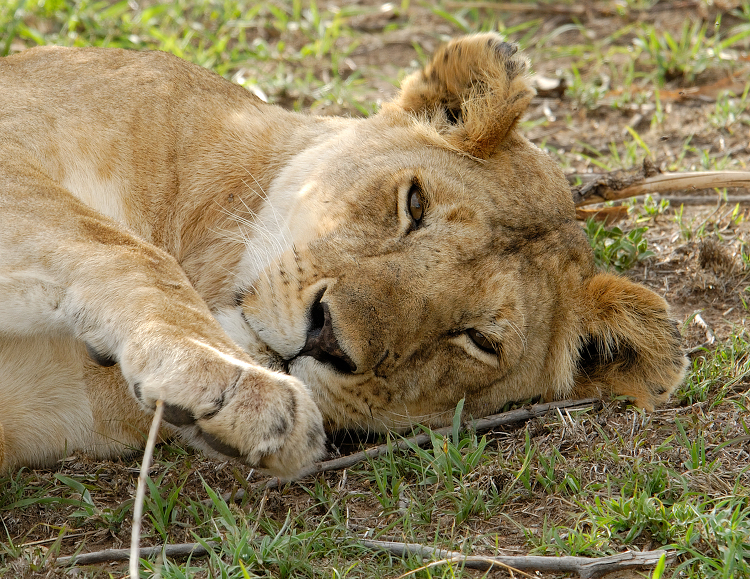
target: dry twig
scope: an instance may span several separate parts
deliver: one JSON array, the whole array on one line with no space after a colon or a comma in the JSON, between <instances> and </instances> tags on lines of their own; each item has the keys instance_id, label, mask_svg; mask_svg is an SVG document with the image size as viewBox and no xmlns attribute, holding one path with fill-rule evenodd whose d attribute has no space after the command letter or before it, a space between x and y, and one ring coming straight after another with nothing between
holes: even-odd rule
<instances>
[{"instance_id":1,"label":"dry twig","mask_svg":"<svg viewBox=\"0 0 750 579\"><path fill-rule=\"evenodd\" d=\"M91 564L126 560L130 553L131 569L131 577L137 577L137 564L139 556L146 557L163 552L167 556L173 557L196 556L205 556L208 552L198 543L190 543L138 549L138 540L145 482L153 451L152 437L150 432L143 460L136 498L131 549L109 549L90 553L58 558L57 564ZM576 400L566 400L537 404L475 420L468 421L464 426L478 432L535 418L557 409L565 409L582 410L590 408L597 409L601 407L601 400L595 398ZM386 444L336 459L319 463L305 475L310 475L335 470L342 470L370 458L374 458L384 455L389 448L406 449L425 445L431 441L430 433L424 433L398 441L390 445ZM256 487L268 489L277 488L286 482L274 477ZM225 493L222 498L226 501L243 499L245 492L241 489L234 493ZM432 431L445 436L452 432L452 427L446 427ZM152 432L157 422L157 414L161 421L161 413L158 405L152 424ZM136 565L136 574L132 570L133 560ZM136 518L138 523L136 532ZM204 502L211 503L210 499Z\"/></svg>"},{"instance_id":2,"label":"dry twig","mask_svg":"<svg viewBox=\"0 0 750 579\"><path fill-rule=\"evenodd\" d=\"M576 400L564 400L538 404L466 422L464 427L479 432L502 426L526 421L533 418L545 415L549 411L561 408L574 409L601 408L601 401L595 398ZM415 446L423 446L431 442L430 433L423 433L412 437L385 444L345 456L316 464L301 476L310 476L325 472L345 469L365 460L380 457L387 453L389 448L401 450L406 450ZM287 482L274 477L253 488L276 489ZM244 496L244 490L240 489L236 492L223 495L224 500L241 500ZM452 427L445 427L431 431L441 435L452 433Z\"/></svg>"},{"instance_id":3,"label":"dry twig","mask_svg":"<svg viewBox=\"0 0 750 579\"><path fill-rule=\"evenodd\" d=\"M650 193L661 193L669 191L706 189L727 187L750 188L750 171L707 171L658 174L647 169L644 163L644 169L635 174L626 174L622 172L613 172L597 176L594 180L571 189L576 206L581 206L608 201L613 201Z\"/></svg>"},{"instance_id":4,"label":"dry twig","mask_svg":"<svg viewBox=\"0 0 750 579\"><path fill-rule=\"evenodd\" d=\"M56 561L58 565L74 564L79 565L90 565L129 560L131 553L130 549L107 549L105 550L69 556L58 557ZM175 558L184 558L190 556L199 557L206 556L209 552L204 545L197 543L181 543L183 544L165 545L140 548L137 556L145 558L161 554L166 557ZM209 546L214 546L214 543L208 542Z\"/></svg>"},{"instance_id":5,"label":"dry twig","mask_svg":"<svg viewBox=\"0 0 750 579\"><path fill-rule=\"evenodd\" d=\"M134 505L133 522L131 536L131 543L129 555L129 572L131 578L136 579L139 577L138 566L139 568L139 546L142 515L146 483L156 441L164 410L163 400L156 400L156 406L143 456L141 468L138 480Z\"/></svg>"},{"instance_id":6,"label":"dry twig","mask_svg":"<svg viewBox=\"0 0 750 579\"><path fill-rule=\"evenodd\" d=\"M675 555L662 550L641 552L630 551L607 557L593 558L566 556L556 557L534 556L477 556L465 555L459 552L434 548L419 544L369 540L360 540L361 544L374 549L385 550L397 556L415 555L425 559L435 558L443 559L447 562L458 563L468 568L487 570L495 566L520 571L533 571L563 573L575 573L583 579L596 578L615 571L655 566L662 556L672 559Z\"/></svg>"},{"instance_id":7,"label":"dry twig","mask_svg":"<svg viewBox=\"0 0 750 579\"><path fill-rule=\"evenodd\" d=\"M548 14L579 15L584 15L586 12L586 6L580 5L565 5L541 3L517 2L512 2L462 1L460 2L448 2L444 5L446 8L454 10L459 9L483 8L503 12L536 12Z\"/></svg>"}]
</instances>

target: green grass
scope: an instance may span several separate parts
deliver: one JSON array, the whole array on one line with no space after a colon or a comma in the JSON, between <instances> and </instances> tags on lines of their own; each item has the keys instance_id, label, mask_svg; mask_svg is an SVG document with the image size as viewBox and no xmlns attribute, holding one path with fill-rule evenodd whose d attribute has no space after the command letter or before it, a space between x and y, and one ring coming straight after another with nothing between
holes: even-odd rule
<instances>
[{"instance_id":1,"label":"green grass","mask_svg":"<svg viewBox=\"0 0 750 579\"><path fill-rule=\"evenodd\" d=\"M607 227L604 223L589 219L584 226L592 248L597 265L603 269L612 269L618 272L623 272L632 268L636 263L645 260L655 254L647 249L648 243L645 235L649 228L646 227L636 227L626 232L617 226Z\"/></svg>"},{"instance_id":2,"label":"green grass","mask_svg":"<svg viewBox=\"0 0 750 579\"><path fill-rule=\"evenodd\" d=\"M558 413L488 435L455 431L444 438L433 433L428 447L388 452L384 457L264 492L261 479L236 465L211 462L177 445L159 446L147 492L141 544L200 542L218 545L209 558L143 560L141 577L319 577L480 577L456 563L427 567L415 556L403 560L363 547L360 538L392 539L466 552L599 556L631 549L671 548L678 558L653 577L750 577L750 459L747 454L750 419L748 337L743 328L748 284L740 273L722 299L732 302L736 325L716 346L694 352L687 380L666 408L649 415L616 401L600 412ZM652 1L615 2L591 21L586 14L554 16L539 10L503 13L479 4L434 3L403 0L383 10L376 4L345 4L336 9L319 2L281 1L262 3L233 0L119 1L13 0L0 4L0 53L5 54L40 44L167 50L213 70L282 106L324 113L367 115L377 110L379 99L392 97L400 78L427 58L430 47L452 34L496 29L525 48L540 72L567 79L566 97L542 113L535 103L523 128L571 174L634 168L647 156L665 170L747 169L750 159L740 148L750 123L748 92L722 94L712 103L670 101L659 94L740 71L750 46L750 13L745 6L723 12L713 8L708 22L682 20L670 29L652 23ZM0 480L0 575L23 578L66 575L53 563L57 555L128 545L137 459L91 464L81 457L64 462L57 472L24 470ZM711 236L748 263L740 206L702 213L652 200L630 202L631 218L613 227L590 222L585 225L600 266L634 274L674 258L674 249L688 256L697 242ZM81 567L79 577L122 577L126 566ZM400 66L375 57L385 47L399 47ZM245 490L239 502L221 498ZM575 3L551 2L554 7L576 7Z\"/></svg>"}]
</instances>

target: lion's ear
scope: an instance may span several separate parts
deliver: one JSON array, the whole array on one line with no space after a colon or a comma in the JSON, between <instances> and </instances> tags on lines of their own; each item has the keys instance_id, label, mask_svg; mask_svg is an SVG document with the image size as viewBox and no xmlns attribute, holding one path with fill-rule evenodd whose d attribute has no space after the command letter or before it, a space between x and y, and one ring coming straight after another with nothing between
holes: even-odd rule
<instances>
[{"instance_id":1,"label":"lion's ear","mask_svg":"<svg viewBox=\"0 0 750 579\"><path fill-rule=\"evenodd\" d=\"M517 46L503 41L497 34L487 33L455 39L437 51L432 60L422 71L412 74L403 81L400 95L394 104L419 117L425 117L440 130L451 145L478 158L487 159L494 153L512 130L527 108L535 92L526 79L527 61L517 53Z\"/></svg>"},{"instance_id":2,"label":"lion's ear","mask_svg":"<svg viewBox=\"0 0 750 579\"><path fill-rule=\"evenodd\" d=\"M583 332L577 354L574 397L586 397L590 395L621 396L629 397L640 407L651 410L658 404L665 401L683 379L687 364L685 356L681 349L681 337L676 325L669 317L665 301L654 292L620 277L600 272L591 279L587 284Z\"/></svg>"}]
</instances>

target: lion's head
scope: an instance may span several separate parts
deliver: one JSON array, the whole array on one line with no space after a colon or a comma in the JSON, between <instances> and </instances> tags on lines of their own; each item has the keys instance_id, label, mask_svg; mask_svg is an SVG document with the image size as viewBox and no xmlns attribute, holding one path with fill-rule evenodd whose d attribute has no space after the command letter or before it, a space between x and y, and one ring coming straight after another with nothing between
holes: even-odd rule
<instances>
[{"instance_id":1,"label":"lion's head","mask_svg":"<svg viewBox=\"0 0 750 579\"><path fill-rule=\"evenodd\" d=\"M620 277L596 271L588 242L576 219L568 183L554 160L519 134L516 125L534 95L525 78L526 64L513 47L490 33L455 40L438 52L429 66L404 80L400 97L369 119L320 121L328 130L283 169L268 193L270 199L287 199L276 208L292 241L240 296L240 305L253 337L244 343L256 357L301 379L309 386L331 429L350 427L374 429L403 428L415 422L437 426L449 421L456 403L465 397L465 409L476 416L498 410L505 402L539 396L558 398L600 392L628 395L646 409L665 399L680 381L686 367L679 336L669 318L665 301L649 290Z\"/></svg>"}]
</instances>

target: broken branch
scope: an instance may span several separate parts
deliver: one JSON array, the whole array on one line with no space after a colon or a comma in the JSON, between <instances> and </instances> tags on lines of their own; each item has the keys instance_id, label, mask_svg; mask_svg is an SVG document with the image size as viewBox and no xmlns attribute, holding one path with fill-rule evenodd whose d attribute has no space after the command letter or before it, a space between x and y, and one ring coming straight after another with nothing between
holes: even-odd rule
<instances>
[{"instance_id":1,"label":"broken branch","mask_svg":"<svg viewBox=\"0 0 750 579\"><path fill-rule=\"evenodd\" d=\"M143 507L145 495L146 482L157 438L160 425L163 417L164 407L163 401L160 399L156 401L156 406L151 425L145 449L137 485L134 505L133 522L131 534L131 546L129 552L129 564L130 578L137 579L139 576L139 546Z\"/></svg>"},{"instance_id":2,"label":"broken branch","mask_svg":"<svg viewBox=\"0 0 750 579\"><path fill-rule=\"evenodd\" d=\"M434 548L420 544L370 540L360 540L360 543L370 548L387 551L396 556L416 555L424 560L434 558L443 559L447 562L459 563L465 567L483 570L488 570L494 566L508 568L519 571L531 571L565 573L575 573L583 579L593 579L615 571L656 566L663 555L672 560L675 554L662 550L639 552L630 551L606 557L594 558L567 556L556 557L536 556L483 556L465 555L459 552Z\"/></svg>"},{"instance_id":3,"label":"broken branch","mask_svg":"<svg viewBox=\"0 0 750 579\"><path fill-rule=\"evenodd\" d=\"M467 421L463 427L476 431L486 431L497 427L524 421L543 415L552 410L563 408L584 408L601 405L601 401L595 398L580 400L566 400L532 405L531 407L517 409L479 419ZM389 445L385 444L368 450L320 463L316 467L315 473L348 468L359 462L384 455L388 451ZM431 442L431 437L429 433L422 433L415 436L392 443L389 448L405 450L415 446L423 446ZM431 431L440 435L446 435L452 433L452 427L444 427Z\"/></svg>"},{"instance_id":4,"label":"broken branch","mask_svg":"<svg viewBox=\"0 0 750 579\"><path fill-rule=\"evenodd\" d=\"M595 180L571 189L576 206L581 206L608 201L613 201L650 193L661 193L669 191L706 189L727 187L750 188L750 172L744 171L702 171L698 172L665 173L650 176L638 175L623 178L621 172L610 173L598 176Z\"/></svg>"},{"instance_id":5,"label":"broken branch","mask_svg":"<svg viewBox=\"0 0 750 579\"><path fill-rule=\"evenodd\" d=\"M69 556L58 557L55 562L59 565L75 564L80 565L90 565L129 560L130 554L130 549L107 549L105 550ZM209 551L202 543L184 543L183 544L165 545L140 548L138 552L139 558L145 558L161 554L166 557L178 558L206 556ZM208 544L213 547L213 542Z\"/></svg>"},{"instance_id":6,"label":"broken branch","mask_svg":"<svg viewBox=\"0 0 750 579\"><path fill-rule=\"evenodd\" d=\"M532 405L525 408L521 408L479 419L467 421L463 427L478 431L486 431L497 427L524 421L543 415L552 410L559 409L566 409L581 410L589 408L601 408L601 401L597 398L576 400L564 400ZM430 443L431 438L429 433L422 433L415 436L397 441L389 444L388 443L346 456L319 463L304 473L300 478L325 472L345 469L365 460L380 457L387 453L389 448L394 449L404 450L418 446L423 446ZM272 478L257 487L271 490L282 485L286 482L276 478ZM245 492L241 489L233 494L229 493L223 495L224 500L241 500ZM452 433L452 427L445 427L431 431L440 435L446 435Z\"/></svg>"}]
</instances>

